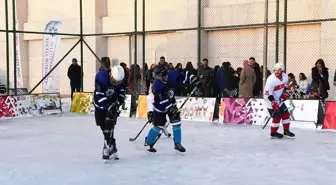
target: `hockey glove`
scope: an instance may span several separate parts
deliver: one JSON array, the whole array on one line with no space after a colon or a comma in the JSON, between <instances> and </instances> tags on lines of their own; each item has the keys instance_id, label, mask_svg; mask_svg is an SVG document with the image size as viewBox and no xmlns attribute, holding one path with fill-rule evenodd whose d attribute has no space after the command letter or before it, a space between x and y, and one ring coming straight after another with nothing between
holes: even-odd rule
<instances>
[{"instance_id":1,"label":"hockey glove","mask_svg":"<svg viewBox=\"0 0 336 185\"><path fill-rule=\"evenodd\" d=\"M289 96L288 92L283 92L283 93L280 98L281 101L283 102L287 100Z\"/></svg>"},{"instance_id":2,"label":"hockey glove","mask_svg":"<svg viewBox=\"0 0 336 185\"><path fill-rule=\"evenodd\" d=\"M275 101L272 102L272 107L274 111L278 112L280 109L279 103Z\"/></svg>"},{"instance_id":3,"label":"hockey glove","mask_svg":"<svg viewBox=\"0 0 336 185\"><path fill-rule=\"evenodd\" d=\"M108 111L108 116L109 118L118 117L120 114L120 109L119 111L120 103L117 101L113 103L109 106Z\"/></svg>"},{"instance_id":4,"label":"hockey glove","mask_svg":"<svg viewBox=\"0 0 336 185\"><path fill-rule=\"evenodd\" d=\"M154 116L153 111L149 111L147 114L148 122L151 123L153 122L154 118Z\"/></svg>"},{"instance_id":5,"label":"hockey glove","mask_svg":"<svg viewBox=\"0 0 336 185\"><path fill-rule=\"evenodd\" d=\"M176 118L177 117L180 115L181 112L182 111L175 106L172 106L169 111L171 113L172 117Z\"/></svg>"}]
</instances>

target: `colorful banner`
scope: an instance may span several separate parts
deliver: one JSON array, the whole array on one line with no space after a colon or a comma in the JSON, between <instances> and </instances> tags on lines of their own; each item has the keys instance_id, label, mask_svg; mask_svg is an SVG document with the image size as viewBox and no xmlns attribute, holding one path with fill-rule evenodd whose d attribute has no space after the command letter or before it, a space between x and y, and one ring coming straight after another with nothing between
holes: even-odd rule
<instances>
[{"instance_id":1,"label":"colorful banner","mask_svg":"<svg viewBox=\"0 0 336 185\"><path fill-rule=\"evenodd\" d=\"M198 121L210 122L212 121L215 107L215 103L216 99L214 98L209 98L191 97L184 106L181 113L181 120ZM177 105L178 109L186 99L186 97L176 97Z\"/></svg>"},{"instance_id":2,"label":"colorful banner","mask_svg":"<svg viewBox=\"0 0 336 185\"><path fill-rule=\"evenodd\" d=\"M336 129L336 102L326 102L326 110L324 119L323 128L324 129Z\"/></svg>"},{"instance_id":3,"label":"colorful banner","mask_svg":"<svg viewBox=\"0 0 336 185\"><path fill-rule=\"evenodd\" d=\"M267 109L264 105L264 99L244 98L222 98L221 102L219 115L220 117L219 121L224 123L258 125L263 125L266 119L270 116ZM299 122L317 122L317 117L319 100L288 100L284 103L286 104L291 115L291 120ZM315 126L312 123L311 126Z\"/></svg>"},{"instance_id":4,"label":"colorful banner","mask_svg":"<svg viewBox=\"0 0 336 185\"><path fill-rule=\"evenodd\" d=\"M61 114L60 95L58 94L37 94L35 95L12 96L0 96L0 119L15 117L25 117L40 116L57 114Z\"/></svg>"},{"instance_id":5,"label":"colorful banner","mask_svg":"<svg viewBox=\"0 0 336 185\"><path fill-rule=\"evenodd\" d=\"M85 114L93 114L95 109L92 102L93 100L93 93L78 92L74 92L73 97L73 99L71 105L71 112ZM128 117L130 116L131 106L131 95L128 95L127 93L126 97L125 102L120 108L121 113L120 114L121 117Z\"/></svg>"},{"instance_id":6,"label":"colorful banner","mask_svg":"<svg viewBox=\"0 0 336 185\"><path fill-rule=\"evenodd\" d=\"M61 39L60 35L49 34L45 34L43 40L43 50L42 57L43 55L42 68L42 77L46 76L48 72L52 69L57 62L58 58L58 54ZM42 92L45 93L59 92L60 90L60 68L57 68L43 81L42 86ZM46 26L44 30L44 32L53 33L59 33L60 31L61 22L59 21L50 21Z\"/></svg>"},{"instance_id":7,"label":"colorful banner","mask_svg":"<svg viewBox=\"0 0 336 185\"><path fill-rule=\"evenodd\" d=\"M181 120L198 121L212 121L214 112L215 104L215 98L203 98L191 97L188 101L184 106L181 113ZM144 95L140 95L138 100L137 115L138 118L147 118L148 109L150 102L153 98L148 98L148 96ZM185 101L186 97L176 97L177 105L177 107L180 107L184 101Z\"/></svg>"}]
</instances>

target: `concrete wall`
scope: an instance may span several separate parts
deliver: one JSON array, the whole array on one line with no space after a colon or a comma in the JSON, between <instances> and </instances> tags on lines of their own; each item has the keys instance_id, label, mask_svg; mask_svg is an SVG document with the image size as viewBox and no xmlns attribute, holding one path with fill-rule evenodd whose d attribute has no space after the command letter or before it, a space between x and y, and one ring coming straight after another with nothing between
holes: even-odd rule
<instances>
[{"instance_id":1,"label":"concrete wall","mask_svg":"<svg viewBox=\"0 0 336 185\"><path fill-rule=\"evenodd\" d=\"M288 27L288 45L287 50L288 54L287 71L296 74L303 72L310 76L310 70L317 58L323 58L330 69L330 82L332 81L336 60L336 22L324 22L306 25L293 25ZM254 55L260 64L262 63L263 49L263 28L254 28L252 29L239 29L216 31L202 32L202 57L208 57L211 66L219 65L225 61L230 61L235 68L241 66L242 60ZM72 33L79 33L79 5L78 0L60 0L56 1L48 0L21 0L17 2L19 29L31 31L42 31L47 23L52 20L62 21L61 32ZM134 0L128 0L107 0L84 0L83 4L84 12L84 33L132 32L134 28ZM202 23L204 27L214 26L250 24L263 23L264 17L264 0L202 0L203 13L202 18ZM166 56L168 62L184 64L189 61L197 64L197 31L192 31L151 34L146 36L146 63L151 64L159 60L159 56ZM193 28L197 26L197 0L167 0L146 0L146 30L156 30L182 28ZM42 77L42 36L35 34L20 34L21 56L23 63L24 85L31 89ZM89 37L85 38L88 43L99 57L106 55L131 65L134 61L134 37L125 36L109 36ZM315 19L336 18L336 0L289 0L288 5L288 20L293 21ZM84 91L93 91L93 79L99 65L94 57L85 46L84 61ZM73 57L80 58L78 46L60 66L61 70L61 93L66 95L70 93L69 82L66 76L67 69ZM271 26L269 38L269 68L273 66L275 59L275 28ZM5 65L5 34L0 32L0 76L4 73ZM67 37L63 36L60 53L60 57L66 53L79 38L73 37ZM269 18L270 22L275 22L275 0L270 0L269 10L270 14ZM142 1L138 1L138 30L142 31ZM138 35L138 58L137 63L142 63L142 37ZM4 6L0 6L0 29L5 29L4 16ZM279 58L282 62L283 45L282 38L283 29L280 33L280 51ZM280 20L283 20L283 1L281 1L281 8ZM335 97L336 92L331 92ZM40 87L37 92L41 91Z\"/></svg>"}]
</instances>

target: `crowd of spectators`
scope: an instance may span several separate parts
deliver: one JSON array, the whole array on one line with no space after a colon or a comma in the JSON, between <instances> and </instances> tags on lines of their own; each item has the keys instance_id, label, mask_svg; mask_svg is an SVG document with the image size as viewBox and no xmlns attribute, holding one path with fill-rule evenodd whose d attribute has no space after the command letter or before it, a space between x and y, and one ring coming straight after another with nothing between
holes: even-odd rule
<instances>
[{"instance_id":1,"label":"crowd of spectators","mask_svg":"<svg viewBox=\"0 0 336 185\"><path fill-rule=\"evenodd\" d=\"M167 65L169 70L176 70L198 76L200 80L200 87L197 96L204 97L214 97L218 98L223 97L242 97L246 98L257 97L262 97L264 68L258 64L253 56L242 62L242 67L238 67L237 69L233 69L230 62L223 62L221 66L217 65L213 67L209 66L209 62L206 58L201 61L200 66L194 66L192 62L187 62L185 67L180 63L175 64L166 62L166 58L162 56L157 64L152 64L149 68L146 62L142 69L141 69L139 65L131 65L129 69L126 63L121 63L127 73L128 79L128 94L148 94L150 87L154 80L153 72L156 65ZM328 96L328 90L330 90L329 79L329 70L325 65L323 59L318 59L311 71L311 80L308 79L306 74L302 72L298 75L298 81L293 73L288 73L289 78L288 89L293 98L320 98L324 101ZM178 96L186 96L191 91L192 87L188 86L183 86L183 89L175 89L175 94ZM106 58L102 60L103 66L107 66L108 69L111 63ZM266 68L266 78L272 74L270 70ZM335 78L335 86L336 84L336 76Z\"/></svg>"}]
</instances>

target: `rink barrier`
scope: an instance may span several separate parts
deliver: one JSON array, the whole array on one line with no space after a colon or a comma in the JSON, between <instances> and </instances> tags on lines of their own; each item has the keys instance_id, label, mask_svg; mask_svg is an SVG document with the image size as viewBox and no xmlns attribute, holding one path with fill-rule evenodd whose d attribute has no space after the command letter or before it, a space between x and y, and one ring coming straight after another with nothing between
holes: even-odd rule
<instances>
[{"instance_id":1,"label":"rink barrier","mask_svg":"<svg viewBox=\"0 0 336 185\"><path fill-rule=\"evenodd\" d=\"M207 98L195 97L191 97L185 105L182 110L181 115L181 120L195 121L204 122L212 122L215 109L216 98ZM136 117L139 118L147 118L148 106L148 100L147 95L139 95L137 108L137 112ZM182 104L187 97L176 97L177 108L178 107Z\"/></svg>"},{"instance_id":2,"label":"rink barrier","mask_svg":"<svg viewBox=\"0 0 336 185\"><path fill-rule=\"evenodd\" d=\"M325 109L326 109L323 125L323 129L336 129L336 102L334 101L329 101L331 102L326 102Z\"/></svg>"},{"instance_id":3,"label":"rink barrier","mask_svg":"<svg viewBox=\"0 0 336 185\"><path fill-rule=\"evenodd\" d=\"M92 114L94 113L93 98L93 92L74 92L73 97L73 101L72 99L70 111L74 113L87 114ZM120 116L123 117L130 117L131 105L131 95L127 94L126 97L125 102L120 108L121 111Z\"/></svg>"},{"instance_id":4,"label":"rink barrier","mask_svg":"<svg viewBox=\"0 0 336 185\"><path fill-rule=\"evenodd\" d=\"M219 122L224 123L236 124L255 125L263 125L266 119L270 116L268 111L264 104L264 99L252 98L221 98L221 104L219 110ZM287 100L285 103L290 113L290 118L294 127L316 128L317 117L318 113L319 100Z\"/></svg>"},{"instance_id":5,"label":"rink barrier","mask_svg":"<svg viewBox=\"0 0 336 185\"><path fill-rule=\"evenodd\" d=\"M16 118L23 117L43 116L47 115L62 114L60 93L48 93L46 94L40 94L24 95L10 96L12 95L6 96L0 96L0 119Z\"/></svg>"}]
</instances>

